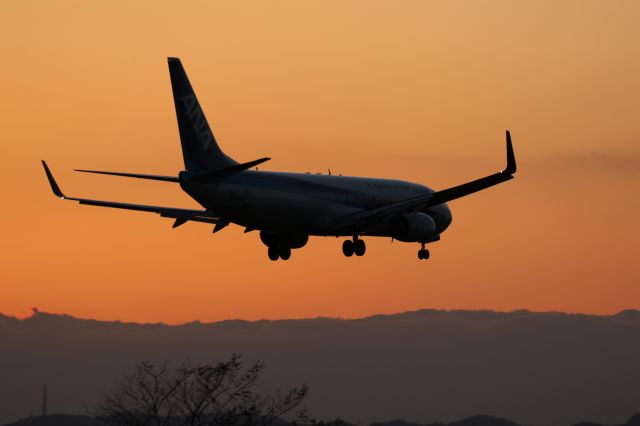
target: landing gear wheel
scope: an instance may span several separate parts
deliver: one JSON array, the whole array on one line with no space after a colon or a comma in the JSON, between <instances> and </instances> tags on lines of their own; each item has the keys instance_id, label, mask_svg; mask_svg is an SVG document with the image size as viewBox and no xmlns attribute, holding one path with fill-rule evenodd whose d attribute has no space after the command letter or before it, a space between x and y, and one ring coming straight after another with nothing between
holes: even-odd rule
<instances>
[{"instance_id":1,"label":"landing gear wheel","mask_svg":"<svg viewBox=\"0 0 640 426\"><path fill-rule=\"evenodd\" d=\"M420 249L418 252L418 258L422 260L426 260L429 259L430 255L429 250L425 249Z\"/></svg>"},{"instance_id":2,"label":"landing gear wheel","mask_svg":"<svg viewBox=\"0 0 640 426\"><path fill-rule=\"evenodd\" d=\"M366 250L366 246L364 241L359 239L358 239L353 242L354 249L354 253L358 256L362 256L365 254Z\"/></svg>"},{"instance_id":3,"label":"landing gear wheel","mask_svg":"<svg viewBox=\"0 0 640 426\"><path fill-rule=\"evenodd\" d=\"M281 247L279 251L279 256L281 259L286 261L287 260L291 257L291 249L287 247Z\"/></svg>"},{"instance_id":4,"label":"landing gear wheel","mask_svg":"<svg viewBox=\"0 0 640 426\"><path fill-rule=\"evenodd\" d=\"M271 246L273 247L268 247L268 256L271 261L276 261L279 259L280 255L278 248Z\"/></svg>"},{"instance_id":5,"label":"landing gear wheel","mask_svg":"<svg viewBox=\"0 0 640 426\"><path fill-rule=\"evenodd\" d=\"M349 240L345 240L343 243L342 250L344 255L348 257L351 257L354 253L355 249L353 241Z\"/></svg>"}]
</instances>

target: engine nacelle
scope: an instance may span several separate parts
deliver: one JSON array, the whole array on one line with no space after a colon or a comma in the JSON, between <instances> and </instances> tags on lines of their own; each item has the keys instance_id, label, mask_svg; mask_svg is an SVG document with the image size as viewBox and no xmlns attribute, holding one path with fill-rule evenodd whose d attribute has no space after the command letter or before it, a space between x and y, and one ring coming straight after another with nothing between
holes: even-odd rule
<instances>
[{"instance_id":1,"label":"engine nacelle","mask_svg":"<svg viewBox=\"0 0 640 426\"><path fill-rule=\"evenodd\" d=\"M284 234L261 231L260 234L261 241L268 247L286 247L292 249L296 249L305 246L308 241L309 236L305 234L296 233L292 233Z\"/></svg>"},{"instance_id":2,"label":"engine nacelle","mask_svg":"<svg viewBox=\"0 0 640 426\"><path fill-rule=\"evenodd\" d=\"M436 224L432 217L424 213L419 212L415 213L404 214L393 219L389 224L390 230L393 238L403 242L426 242L437 234L436 229Z\"/></svg>"}]
</instances>

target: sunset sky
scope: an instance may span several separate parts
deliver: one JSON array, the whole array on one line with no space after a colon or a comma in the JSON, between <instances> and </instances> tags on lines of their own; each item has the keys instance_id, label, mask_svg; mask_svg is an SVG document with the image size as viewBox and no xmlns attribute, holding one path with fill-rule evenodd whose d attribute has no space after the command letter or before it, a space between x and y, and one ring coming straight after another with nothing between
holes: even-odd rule
<instances>
[{"instance_id":1,"label":"sunset sky","mask_svg":"<svg viewBox=\"0 0 640 426\"><path fill-rule=\"evenodd\" d=\"M348 318L426 308L446 309L549 310L606 314L640 306L640 1L625 1L295 1L256 2L172 1L39 1L3 0L0 4L0 136L3 152L0 170L2 238L0 268L0 313L27 316L31 308L89 318L150 322L338 316ZM493 172L504 166L504 130L511 129L520 171L513 181L451 203L453 224L433 246L429 262L417 261L418 244L390 243L389 239L367 238L368 250L364 258L344 258L340 238L313 238L287 262L270 262L257 232L244 235L236 225L212 236L210 225L190 223L172 231L171 221L152 214L90 207L54 198L39 161L46 159L66 194L89 198L199 208L176 184L75 173L74 167L174 175L183 165L166 61L166 56L180 56L217 139L226 153L241 162L267 156L273 158L260 169L335 173L412 180L440 190Z\"/></svg>"}]
</instances>

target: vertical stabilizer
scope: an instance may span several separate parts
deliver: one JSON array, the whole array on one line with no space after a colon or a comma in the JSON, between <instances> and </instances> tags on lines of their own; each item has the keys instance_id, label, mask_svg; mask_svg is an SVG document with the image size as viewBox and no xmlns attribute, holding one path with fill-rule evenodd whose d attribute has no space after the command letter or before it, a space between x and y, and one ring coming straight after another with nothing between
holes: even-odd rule
<instances>
[{"instance_id":1,"label":"vertical stabilizer","mask_svg":"<svg viewBox=\"0 0 640 426\"><path fill-rule=\"evenodd\" d=\"M168 63L181 142L185 168L190 171L213 171L217 169L225 168L238 164L233 160L225 155L219 147L211 130L179 58L169 57Z\"/></svg>"}]
</instances>

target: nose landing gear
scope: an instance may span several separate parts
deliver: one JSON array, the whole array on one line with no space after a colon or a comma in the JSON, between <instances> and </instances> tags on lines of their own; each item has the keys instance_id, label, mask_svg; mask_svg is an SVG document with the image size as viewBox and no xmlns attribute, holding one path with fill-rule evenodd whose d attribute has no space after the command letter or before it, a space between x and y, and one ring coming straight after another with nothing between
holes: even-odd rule
<instances>
[{"instance_id":1,"label":"nose landing gear","mask_svg":"<svg viewBox=\"0 0 640 426\"><path fill-rule=\"evenodd\" d=\"M421 260L425 260L429 259L430 255L429 250L425 248L425 243L421 243L421 248L418 252L418 258Z\"/></svg>"},{"instance_id":2,"label":"nose landing gear","mask_svg":"<svg viewBox=\"0 0 640 426\"><path fill-rule=\"evenodd\" d=\"M344 240L342 248L344 256L350 257L354 254L357 256L363 256L366 251L366 245L364 241L360 239L356 236L354 236L353 240Z\"/></svg>"}]
</instances>

